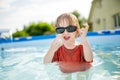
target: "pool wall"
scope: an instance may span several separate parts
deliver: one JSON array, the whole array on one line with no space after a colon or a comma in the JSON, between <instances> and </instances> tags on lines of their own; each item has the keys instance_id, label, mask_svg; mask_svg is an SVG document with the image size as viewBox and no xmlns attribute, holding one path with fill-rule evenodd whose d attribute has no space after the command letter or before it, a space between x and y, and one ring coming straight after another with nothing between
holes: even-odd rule
<instances>
[{"instance_id":1,"label":"pool wall","mask_svg":"<svg viewBox=\"0 0 120 80\"><path fill-rule=\"evenodd\" d=\"M43 49L45 47L49 47L55 36L54 34L51 38L51 34L48 39L48 37L44 38L42 38L42 40L40 35L39 39L29 40L25 41L27 40L23 41L25 40L19 41L9 42L5 43L1 43L0 45L0 49L5 48L3 49L14 48L12 49L16 48L20 48L23 47L21 48L26 47L37 47L35 46L41 47L42 45ZM110 46L114 44L117 46L119 46L120 42L120 34L118 35L116 34L112 35L114 34L110 35L104 35L94 36L96 35L92 36L87 36L88 41L92 47L94 45L100 46L98 45ZM81 42L81 38L79 36L76 40L79 42Z\"/></svg>"},{"instance_id":2,"label":"pool wall","mask_svg":"<svg viewBox=\"0 0 120 80\"><path fill-rule=\"evenodd\" d=\"M38 40L51 39L56 37L56 35L54 34L50 34L52 35L48 35L34 36L25 37L11 38L13 39L9 38L4 39L6 38L0 38L0 44L5 43L12 43L10 42L14 43L12 42L18 42L29 41ZM116 35L120 35L120 30L113 30L109 31L111 30L108 30L104 31L93 32L89 32L88 31L87 36L107 36Z\"/></svg>"}]
</instances>

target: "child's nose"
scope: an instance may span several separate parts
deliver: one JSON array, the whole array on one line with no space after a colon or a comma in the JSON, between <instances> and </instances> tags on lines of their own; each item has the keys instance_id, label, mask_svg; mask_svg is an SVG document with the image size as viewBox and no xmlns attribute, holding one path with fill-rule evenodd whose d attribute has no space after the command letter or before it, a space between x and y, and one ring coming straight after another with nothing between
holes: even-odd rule
<instances>
[{"instance_id":1,"label":"child's nose","mask_svg":"<svg viewBox=\"0 0 120 80\"><path fill-rule=\"evenodd\" d=\"M68 34L68 32L65 28L64 34Z\"/></svg>"}]
</instances>

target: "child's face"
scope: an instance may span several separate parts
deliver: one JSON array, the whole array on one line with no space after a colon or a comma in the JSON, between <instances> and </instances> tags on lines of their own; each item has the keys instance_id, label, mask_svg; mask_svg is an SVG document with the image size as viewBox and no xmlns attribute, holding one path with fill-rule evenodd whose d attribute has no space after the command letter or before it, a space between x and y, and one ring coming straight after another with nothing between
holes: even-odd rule
<instances>
[{"instance_id":1,"label":"child's face","mask_svg":"<svg viewBox=\"0 0 120 80\"><path fill-rule=\"evenodd\" d=\"M71 43L72 42L72 43L75 42L75 38L76 38L77 31L76 32L77 28L75 28L75 25L71 26L68 23L67 21L63 21L61 22L59 27L62 27L65 28L65 31L62 33L58 34L61 35L61 38L62 38L63 43ZM70 32L66 30L66 27L69 27L70 29L72 29L72 30L74 29L74 31ZM70 28L71 27L71 28Z\"/></svg>"}]
</instances>

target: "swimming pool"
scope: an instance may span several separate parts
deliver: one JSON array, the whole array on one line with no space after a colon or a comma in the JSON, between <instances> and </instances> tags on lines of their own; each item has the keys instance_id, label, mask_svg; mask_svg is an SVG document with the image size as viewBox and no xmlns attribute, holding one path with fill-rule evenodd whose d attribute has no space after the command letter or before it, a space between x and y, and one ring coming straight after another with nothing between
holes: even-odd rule
<instances>
[{"instance_id":1,"label":"swimming pool","mask_svg":"<svg viewBox=\"0 0 120 80\"><path fill-rule=\"evenodd\" d=\"M50 64L44 65L43 62L43 58L47 51L53 38L51 39L38 40L23 42L6 43L0 44L0 48L3 47L4 47L4 51L0 51L1 58L0 56L0 80L63 80L63 77L66 77L67 80L82 80L84 79L83 78L87 80L120 80L120 35L108 35L106 36L89 36L87 37L90 44L94 53L94 58L93 67L90 68L89 71L72 73L73 74L63 74L56 65L52 63ZM77 40L80 41L79 37ZM81 77L82 79L80 79ZM80 75L80 78L79 77ZM77 77L79 78L76 78Z\"/></svg>"}]
</instances>

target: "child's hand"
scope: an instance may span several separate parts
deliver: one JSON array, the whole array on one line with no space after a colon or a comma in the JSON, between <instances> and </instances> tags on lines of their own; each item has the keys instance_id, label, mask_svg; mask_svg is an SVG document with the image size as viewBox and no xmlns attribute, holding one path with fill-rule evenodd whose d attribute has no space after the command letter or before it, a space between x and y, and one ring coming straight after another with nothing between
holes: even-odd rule
<instances>
[{"instance_id":1,"label":"child's hand","mask_svg":"<svg viewBox=\"0 0 120 80\"><path fill-rule=\"evenodd\" d=\"M51 63L54 56L55 51L61 46L62 46L63 42L62 44L62 41L59 40L61 39L60 35L58 36L52 41L51 46L48 51L46 55L45 54L44 63Z\"/></svg>"},{"instance_id":2,"label":"child's hand","mask_svg":"<svg viewBox=\"0 0 120 80\"><path fill-rule=\"evenodd\" d=\"M61 46L63 45L61 38L61 36L59 34L53 41L51 45L52 50L55 51Z\"/></svg>"},{"instance_id":3,"label":"child's hand","mask_svg":"<svg viewBox=\"0 0 120 80\"><path fill-rule=\"evenodd\" d=\"M82 38L86 37L89 27L88 23L85 23L84 25L85 27L80 29L79 33L80 33L81 38Z\"/></svg>"}]
</instances>

